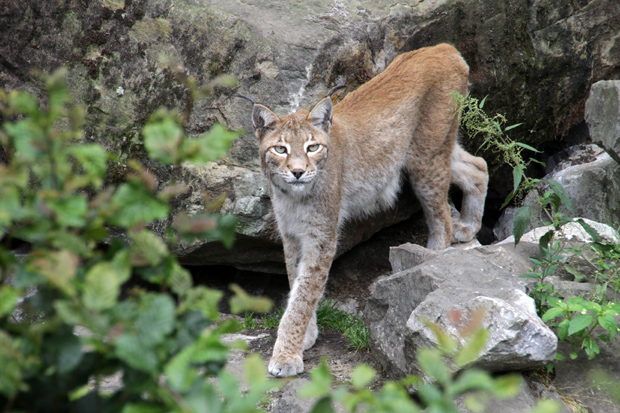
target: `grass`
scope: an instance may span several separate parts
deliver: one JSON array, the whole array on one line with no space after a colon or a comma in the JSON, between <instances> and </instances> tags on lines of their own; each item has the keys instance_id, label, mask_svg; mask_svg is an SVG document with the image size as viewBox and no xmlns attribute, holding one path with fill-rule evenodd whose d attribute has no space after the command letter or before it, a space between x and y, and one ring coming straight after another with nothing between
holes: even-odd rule
<instances>
[{"instance_id":1,"label":"grass","mask_svg":"<svg viewBox=\"0 0 620 413\"><path fill-rule=\"evenodd\" d=\"M329 330L341 333L348 339L349 343L348 348L352 348L358 350L369 350L369 345L368 343L370 334L361 316L349 313L345 311L338 309L336 301L322 299L319 303L317 311L317 324L321 330ZM252 312L246 312L242 326L244 330L259 328L277 328L281 318L284 313L284 308L278 308L273 311L260 316Z\"/></svg>"}]
</instances>

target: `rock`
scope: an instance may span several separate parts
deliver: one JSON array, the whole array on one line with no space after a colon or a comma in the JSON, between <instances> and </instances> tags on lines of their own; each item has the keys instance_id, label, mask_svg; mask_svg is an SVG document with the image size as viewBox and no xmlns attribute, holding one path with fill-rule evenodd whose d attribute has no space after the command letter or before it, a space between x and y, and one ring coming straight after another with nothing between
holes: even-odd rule
<instances>
[{"instance_id":1,"label":"rock","mask_svg":"<svg viewBox=\"0 0 620 413\"><path fill-rule=\"evenodd\" d=\"M273 401L273 408L271 409L271 413L309 413L312 409L317 401L317 398L302 398L298 396L298 391L311 382L308 379L296 378L285 384L279 397ZM342 413L347 411L341 404L332 405L334 413Z\"/></svg>"},{"instance_id":2,"label":"rock","mask_svg":"<svg viewBox=\"0 0 620 413\"><path fill-rule=\"evenodd\" d=\"M507 399L501 399L491 396L484 405L483 413L494 413L498 412L507 413L523 413L530 412L537 402L536 398L525 380L523 380L518 393L515 397ZM455 401L456 406L459 410L459 412L466 413L472 412L466 407L465 401L468 395L464 395L458 397Z\"/></svg>"},{"instance_id":3,"label":"rock","mask_svg":"<svg viewBox=\"0 0 620 413\"><path fill-rule=\"evenodd\" d=\"M562 226L562 230L566 239L575 242L588 243L593 241L592 237L587 233L579 223L575 222L571 222ZM593 221L586 218L582 218L585 223L591 227L600 235L604 242L611 243L620 243L620 235L615 229L608 225ZM551 225L536 228L524 234L521 238L520 243L525 242L538 244L540 238L549 231L554 229ZM495 245L514 244L514 236L511 236ZM563 235L556 232L555 237L557 238Z\"/></svg>"},{"instance_id":4,"label":"rock","mask_svg":"<svg viewBox=\"0 0 620 413\"><path fill-rule=\"evenodd\" d=\"M438 255L439 251L430 250L417 244L407 243L395 247L391 247L389 252L390 262L392 266L392 272L397 273L416 266Z\"/></svg>"},{"instance_id":5,"label":"rock","mask_svg":"<svg viewBox=\"0 0 620 413\"><path fill-rule=\"evenodd\" d=\"M618 357L620 350L620 340L615 339L608 343L597 341L601 352L593 360L588 360L587 356L583 350L579 350L577 359L572 360L567 356L573 348L568 344L562 341L558 347L558 353L565 355L565 360L554 362L555 372L554 386L560 395L568 395L593 412L616 413L620 412L620 402L617 398L617 387L620 380L620 365ZM614 390L616 395L616 399L610 396ZM601 333L595 330L595 334Z\"/></svg>"},{"instance_id":6,"label":"rock","mask_svg":"<svg viewBox=\"0 0 620 413\"><path fill-rule=\"evenodd\" d=\"M593 142L601 142L606 147L614 150L620 153L620 81L613 81L600 81L593 84L585 106L585 119L588 125L590 132L591 138Z\"/></svg>"},{"instance_id":7,"label":"rock","mask_svg":"<svg viewBox=\"0 0 620 413\"><path fill-rule=\"evenodd\" d=\"M555 180L563 186L570 199L575 211L573 215L584 217L596 221L612 225L620 220L620 165L606 154L602 154L594 162L573 166L553 173L547 177ZM567 214L572 215L567 209L561 209Z\"/></svg>"},{"instance_id":8,"label":"rock","mask_svg":"<svg viewBox=\"0 0 620 413\"><path fill-rule=\"evenodd\" d=\"M139 132L149 117L160 105L180 111L186 119L185 128L193 137L205 133L216 120L233 129L251 130L249 103L231 97L238 92L246 93L280 114L312 106L335 84L345 81L349 92L379 73L400 53L445 41L453 43L461 51L471 67L472 94L489 97L486 107L491 112L510 113L515 122L526 121L519 139L536 146L563 133L583 119L583 103L591 83L618 75L620 68L620 7L615 0L600 0L579 8L570 0L509 0L442 0L405 5L383 0L361 5L357 2L300 1L287 4L233 0L146 0L118 1L96 0L77 4L71 0L57 0L45 2L4 1L0 7L0 85L7 89L25 89L42 96L43 82L32 74L33 69L46 73L62 65L69 66L68 84L74 101L86 105L85 141L96 141L125 159L145 156ZM249 133L236 141L228 157L215 166L200 168L183 166L180 171L145 161L161 183L179 175L191 184L191 191L179 200L178 209L194 212L204 209L203 190L211 199L222 193L228 197L220 212L238 214L240 244L230 251L207 243L178 246L176 252L183 264L229 264L245 269L283 273L282 259L258 162L256 139ZM396 223L417 211L414 202L352 225L345 231L340 251L346 251L382 227ZM237 90L216 87L210 96L192 102L182 78L192 76L198 85L206 85L221 74L232 74L240 80ZM110 180L123 180L123 164L111 171ZM480 141L464 142L470 149L479 147ZM158 229L162 234L169 222L163 222Z\"/></svg>"},{"instance_id":9,"label":"rock","mask_svg":"<svg viewBox=\"0 0 620 413\"><path fill-rule=\"evenodd\" d=\"M476 365L494 371L534 368L553 360L558 339L536 315L533 300L525 294L525 283L507 271L473 253L455 249L451 249L412 268L378 280L373 285L364 314L370 333L370 344L372 352L390 377L399 377L419 372L415 364L417 348L437 345L434 335L424 321L434 322L460 342L465 343L458 332L460 326L448 317L452 310L460 312L464 321L472 311L483 307L486 312L482 325L490 329L490 337Z\"/></svg>"},{"instance_id":10,"label":"rock","mask_svg":"<svg viewBox=\"0 0 620 413\"><path fill-rule=\"evenodd\" d=\"M310 411L316 402L316 399L306 398L301 398L297 396L298 391L309 383L311 382L306 379L297 378L289 382L283 387L281 396L275 400L271 413L306 413Z\"/></svg>"}]
</instances>

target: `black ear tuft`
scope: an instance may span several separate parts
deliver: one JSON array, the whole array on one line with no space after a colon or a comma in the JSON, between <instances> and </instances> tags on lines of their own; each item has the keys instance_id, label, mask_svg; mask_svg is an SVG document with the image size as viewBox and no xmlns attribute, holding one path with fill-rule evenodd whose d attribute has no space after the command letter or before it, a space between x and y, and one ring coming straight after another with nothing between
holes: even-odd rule
<instances>
[{"instance_id":1,"label":"black ear tuft","mask_svg":"<svg viewBox=\"0 0 620 413\"><path fill-rule=\"evenodd\" d=\"M329 97L320 101L312 110L309 114L308 118L315 127L321 129L327 133L328 132L332 122L333 106L331 99Z\"/></svg>"},{"instance_id":2,"label":"black ear tuft","mask_svg":"<svg viewBox=\"0 0 620 413\"><path fill-rule=\"evenodd\" d=\"M252 117L253 124L255 131L256 136L261 140L264 135L266 130L273 127L278 120L278 117L270 110L266 107L262 105L254 104L253 108Z\"/></svg>"}]
</instances>

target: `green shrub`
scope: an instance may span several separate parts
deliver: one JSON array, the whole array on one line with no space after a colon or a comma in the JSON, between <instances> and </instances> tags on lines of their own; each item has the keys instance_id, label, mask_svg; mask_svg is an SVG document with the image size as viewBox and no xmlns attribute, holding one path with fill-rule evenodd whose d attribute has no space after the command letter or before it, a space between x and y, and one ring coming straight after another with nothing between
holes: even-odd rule
<instances>
[{"instance_id":1,"label":"green shrub","mask_svg":"<svg viewBox=\"0 0 620 413\"><path fill-rule=\"evenodd\" d=\"M261 359L249 358L246 365L250 390L242 395L235 380L223 370L229 348L220 342L220 335L239 329L235 320L219 321L217 304L223 293L200 286L194 288L190 274L171 256L167 243L148 229L152 222L169 218L170 200L184 188L174 182L157 192L157 178L136 160L126 163L131 172L118 186L103 186L108 165L119 161L98 144L84 141L81 127L85 112L79 105L67 108L68 96L61 71L47 78L47 98L43 106L27 92L0 92L4 119L0 134L0 142L7 162L0 164L0 406L6 411L178 412L255 411L261 396L275 384L268 381ZM172 166L187 161L202 164L225 155L237 134L217 125L196 140L186 136L177 115L162 110L150 118L142 133L145 147L151 159ZM206 214L179 215L167 240L209 238L230 246L234 239L235 217ZM270 309L268 301L252 299L238 289L231 305L237 311ZM32 251L18 260L11 250L17 239L29 243ZM122 386L112 392L103 390L103 379L115 375L121 378ZM140 279L139 287L127 288L129 279Z\"/></svg>"}]
</instances>

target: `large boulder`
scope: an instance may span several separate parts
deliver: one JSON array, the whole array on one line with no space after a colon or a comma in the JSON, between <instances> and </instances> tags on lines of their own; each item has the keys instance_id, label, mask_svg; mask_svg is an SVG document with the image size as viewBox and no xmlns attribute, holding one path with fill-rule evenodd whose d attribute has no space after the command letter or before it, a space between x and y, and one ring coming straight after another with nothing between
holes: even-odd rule
<instances>
[{"instance_id":1,"label":"large boulder","mask_svg":"<svg viewBox=\"0 0 620 413\"><path fill-rule=\"evenodd\" d=\"M620 81L600 81L592 85L585 107L585 117L590 133L593 142L600 142L606 147L612 149L617 152L620 152Z\"/></svg>"},{"instance_id":2,"label":"large boulder","mask_svg":"<svg viewBox=\"0 0 620 413\"><path fill-rule=\"evenodd\" d=\"M416 266L376 281L364 313L370 332L371 350L389 376L398 377L420 372L416 362L416 355L419 348L437 346L437 339L427 323L432 321L464 346L466 340L460 332L475 310L484 310L483 326L489 329L489 337L476 365L492 371L507 371L540 367L553 360L557 344L557 337L537 316L533 300L525 294L525 284L513 274L480 256L493 257L498 263L503 262L506 268L521 268L522 257L506 260L505 256L521 253L511 247L496 247L494 251L478 253L453 249L436 255ZM456 319L452 314L461 314ZM499 254L497 248L503 248Z\"/></svg>"},{"instance_id":3,"label":"large boulder","mask_svg":"<svg viewBox=\"0 0 620 413\"><path fill-rule=\"evenodd\" d=\"M508 114L513 122L526 122L524 141L535 144L558 136L583 119L583 105L591 83L620 74L620 5L614 0L594 0L586 2L539 0L442 0L404 5L385 0L362 4L356 1L301 1L288 3L232 0L117 0L24 2L11 0L0 3L0 86L9 89L26 89L40 95L43 84L32 71L49 72L62 65L69 67L69 85L75 100L87 106L86 141L98 141L121 156L121 164L111 172L110 179L123 179L123 162L130 157L144 157L139 131L147 119L161 105L183 112L188 133L199 136L217 121L233 129L252 130L248 103L231 97L237 92L247 94L281 114L314 105L334 84L345 81L349 92L382 71L397 54L444 41L452 43L461 51L471 67L472 92L477 96L489 95L486 108ZM222 192L227 198L220 212L238 215L240 245L229 251L218 247L216 253L209 252L210 244L180 245L176 252L186 264L231 263L240 267L283 271L264 180L260 174L255 137L248 133L236 141L230 155L217 165L204 168L184 167L182 171L147 163L162 182L173 176L185 178L192 190L179 200L179 210L198 212L204 208L203 190L211 199ZM418 208L409 201L404 206L356 224L344 232L341 252L367 238L380 228L405 218ZM182 78L192 75L200 86L227 72L240 79L237 90L215 88L210 96L193 101ZM480 141L464 142L470 149L479 147ZM492 166L501 163L489 156Z\"/></svg>"}]
</instances>

